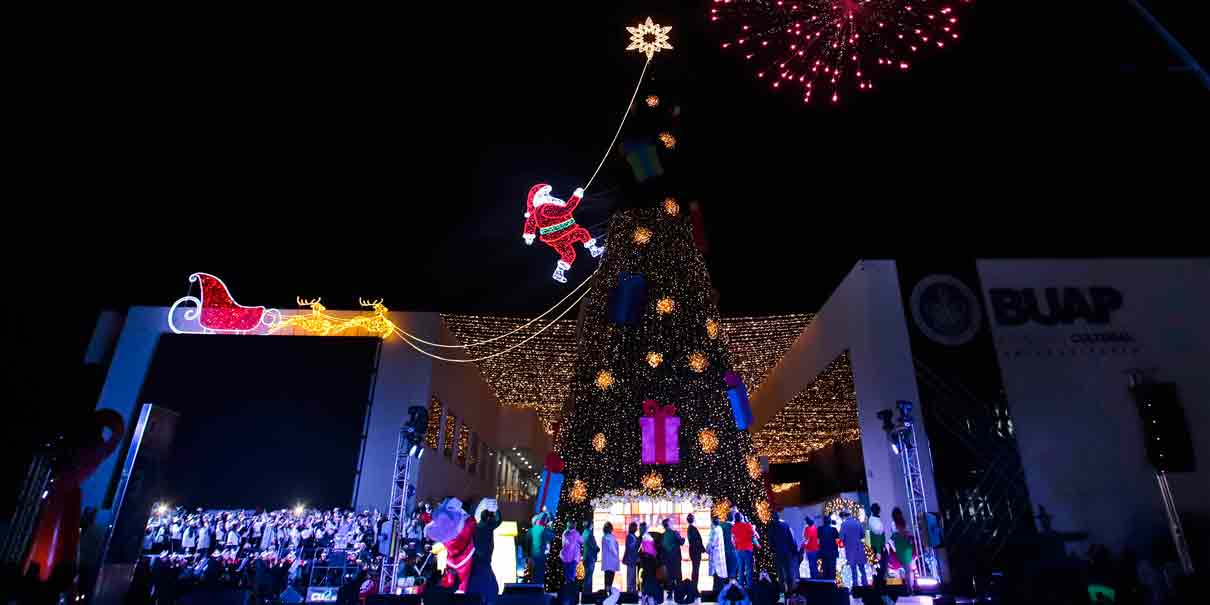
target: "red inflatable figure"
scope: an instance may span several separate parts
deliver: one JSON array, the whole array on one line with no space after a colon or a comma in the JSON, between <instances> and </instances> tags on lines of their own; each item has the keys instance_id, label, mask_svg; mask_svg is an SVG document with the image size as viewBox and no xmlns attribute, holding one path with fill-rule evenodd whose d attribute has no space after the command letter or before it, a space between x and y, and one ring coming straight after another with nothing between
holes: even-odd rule
<instances>
[{"instance_id":1,"label":"red inflatable figure","mask_svg":"<svg viewBox=\"0 0 1210 605\"><path fill-rule=\"evenodd\" d=\"M472 569L474 550L473 538L476 521L462 509L461 501L456 498L447 498L432 512L432 521L425 526L425 535L431 540L442 543L446 550L446 570L441 582L445 588L454 588L457 593L466 593Z\"/></svg>"},{"instance_id":2,"label":"red inflatable figure","mask_svg":"<svg viewBox=\"0 0 1210 605\"><path fill-rule=\"evenodd\" d=\"M86 442L72 445L60 458L54 470L54 481L48 489L28 553L24 561L23 570L27 573L36 566L39 581L48 582L55 570L63 570L67 577L74 577L80 536L81 485L122 442L124 426L121 416L112 409L96 410L94 421L96 429ZM108 440L103 430L109 429Z\"/></svg>"},{"instance_id":3,"label":"red inflatable figure","mask_svg":"<svg viewBox=\"0 0 1210 605\"><path fill-rule=\"evenodd\" d=\"M604 251L604 246L596 246L596 241L585 227L577 225L572 215L584 196L584 189L577 188L570 199L566 201L550 196L552 186L542 183L532 186L528 193L523 238L527 245L532 245L536 235L539 240L553 249L559 256L552 278L560 282L566 283L565 271L570 268L576 257L576 252L573 245L581 242L593 257L599 257Z\"/></svg>"}]
</instances>

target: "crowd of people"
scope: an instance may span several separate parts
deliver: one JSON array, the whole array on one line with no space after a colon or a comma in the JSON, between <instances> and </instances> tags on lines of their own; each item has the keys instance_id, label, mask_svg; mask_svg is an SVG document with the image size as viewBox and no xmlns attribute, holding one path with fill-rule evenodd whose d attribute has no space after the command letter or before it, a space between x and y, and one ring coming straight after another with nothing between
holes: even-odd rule
<instances>
[{"instance_id":1,"label":"crowd of people","mask_svg":"<svg viewBox=\"0 0 1210 605\"><path fill-rule=\"evenodd\" d=\"M146 526L142 545L145 556L137 574L134 594L145 594L149 603L170 604L185 594L196 590L237 589L246 591L261 602L272 601L288 588L305 595L309 586L337 587L349 591L351 585L363 597L375 591L376 570L381 563L380 538L385 519L378 511L314 510L302 509L267 511L168 510L160 506L151 516Z\"/></svg>"}]
</instances>

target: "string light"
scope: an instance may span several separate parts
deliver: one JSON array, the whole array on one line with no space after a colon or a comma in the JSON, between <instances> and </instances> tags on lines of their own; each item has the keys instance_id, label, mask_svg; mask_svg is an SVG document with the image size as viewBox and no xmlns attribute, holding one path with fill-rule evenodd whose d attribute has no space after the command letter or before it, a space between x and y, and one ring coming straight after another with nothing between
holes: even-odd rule
<instances>
[{"instance_id":1,"label":"string light","mask_svg":"<svg viewBox=\"0 0 1210 605\"><path fill-rule=\"evenodd\" d=\"M694 352L688 356L688 365L693 372L702 373L706 370L708 364L707 358L703 352Z\"/></svg>"},{"instance_id":2,"label":"string light","mask_svg":"<svg viewBox=\"0 0 1210 605\"><path fill-rule=\"evenodd\" d=\"M651 108L659 107L660 102L660 98L655 95L648 95L645 100L647 106Z\"/></svg>"},{"instance_id":3,"label":"string light","mask_svg":"<svg viewBox=\"0 0 1210 605\"><path fill-rule=\"evenodd\" d=\"M613 385L615 380L612 373L606 370L601 370L597 375L594 382L597 387L602 390L607 390Z\"/></svg>"},{"instance_id":4,"label":"string light","mask_svg":"<svg viewBox=\"0 0 1210 605\"><path fill-rule=\"evenodd\" d=\"M646 21L635 27L625 27L631 36L629 45L626 50L634 50L646 55L649 62L659 50L673 50L669 42L669 35L672 26L661 26L653 22L652 17L647 17Z\"/></svg>"},{"instance_id":5,"label":"string light","mask_svg":"<svg viewBox=\"0 0 1210 605\"><path fill-rule=\"evenodd\" d=\"M658 300L655 307L657 312L661 315L668 315L674 312L676 307L675 302L670 298L665 297Z\"/></svg>"},{"instance_id":6,"label":"string light","mask_svg":"<svg viewBox=\"0 0 1210 605\"><path fill-rule=\"evenodd\" d=\"M833 443L850 442L860 437L852 375L847 356L841 356L788 403L785 409L752 436L758 453L776 463L805 461L815 451ZM551 425L559 420L565 402L569 400L575 373L577 342L576 319L559 320L530 344L508 355L478 362L479 368L503 405L536 410L549 434ZM789 314L763 317L708 317L703 320L708 338L712 331L725 343L734 371L744 376L751 394L757 392L763 380L810 322L812 314ZM445 325L460 340L472 343L507 333L531 320L524 318L497 317L443 314ZM488 352L514 344L522 337L515 334L475 350Z\"/></svg>"},{"instance_id":7,"label":"string light","mask_svg":"<svg viewBox=\"0 0 1210 605\"><path fill-rule=\"evenodd\" d=\"M641 484L644 489L651 490L661 489L663 486L663 478L661 474L655 471L651 471L642 477Z\"/></svg>"},{"instance_id":8,"label":"string light","mask_svg":"<svg viewBox=\"0 0 1210 605\"><path fill-rule=\"evenodd\" d=\"M774 493L783 493L800 486L802 482L791 482L787 483L777 483L771 484L771 491Z\"/></svg>"},{"instance_id":9,"label":"string light","mask_svg":"<svg viewBox=\"0 0 1210 605\"><path fill-rule=\"evenodd\" d=\"M658 138L665 148L670 150L675 148L678 140L669 132L666 131L659 133Z\"/></svg>"},{"instance_id":10,"label":"string light","mask_svg":"<svg viewBox=\"0 0 1210 605\"><path fill-rule=\"evenodd\" d=\"M752 437L757 450L775 463L791 463L806 461L813 452L836 443L852 442L860 439L860 427L857 415L857 404L852 372L848 354L844 353L831 363L764 426Z\"/></svg>"},{"instance_id":11,"label":"string light","mask_svg":"<svg viewBox=\"0 0 1210 605\"><path fill-rule=\"evenodd\" d=\"M653 368L657 368L663 361L663 356L661 353L652 351L647 353L646 357L646 361L649 366Z\"/></svg>"},{"instance_id":12,"label":"string light","mask_svg":"<svg viewBox=\"0 0 1210 605\"><path fill-rule=\"evenodd\" d=\"M675 216L679 214L680 210L680 206L676 199L672 197L666 197L663 201L662 206L665 214L669 216ZM675 140L673 140L674 144Z\"/></svg>"},{"instance_id":13,"label":"string light","mask_svg":"<svg viewBox=\"0 0 1210 605\"><path fill-rule=\"evenodd\" d=\"M699 432L698 438L700 446L704 454L713 454L719 449L719 441L716 433L711 429L707 428Z\"/></svg>"},{"instance_id":14,"label":"string light","mask_svg":"<svg viewBox=\"0 0 1210 605\"><path fill-rule=\"evenodd\" d=\"M836 515L843 511L846 511L855 516L862 510L860 503L851 499L841 497L837 497L826 502L823 508L823 514L826 516Z\"/></svg>"},{"instance_id":15,"label":"string light","mask_svg":"<svg viewBox=\"0 0 1210 605\"><path fill-rule=\"evenodd\" d=\"M604 452L607 444L607 441L604 433L598 433L592 437L592 446L595 451L599 452Z\"/></svg>"},{"instance_id":16,"label":"string light","mask_svg":"<svg viewBox=\"0 0 1210 605\"><path fill-rule=\"evenodd\" d=\"M644 245L650 242L652 233L651 230L645 227L640 226L635 228L633 233L632 240L635 244Z\"/></svg>"}]
</instances>

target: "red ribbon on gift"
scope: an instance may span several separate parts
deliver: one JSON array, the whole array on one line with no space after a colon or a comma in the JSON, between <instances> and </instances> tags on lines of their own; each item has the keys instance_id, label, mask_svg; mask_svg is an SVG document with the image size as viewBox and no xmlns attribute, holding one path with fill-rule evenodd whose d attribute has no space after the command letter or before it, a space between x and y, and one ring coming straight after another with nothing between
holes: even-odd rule
<instances>
[{"instance_id":1,"label":"red ribbon on gift","mask_svg":"<svg viewBox=\"0 0 1210 605\"><path fill-rule=\"evenodd\" d=\"M650 399L643 401L643 415L654 419L654 434L655 458L658 463L667 460L667 451L664 425L667 418L676 416L677 409L674 404L661 405L657 400Z\"/></svg>"}]
</instances>

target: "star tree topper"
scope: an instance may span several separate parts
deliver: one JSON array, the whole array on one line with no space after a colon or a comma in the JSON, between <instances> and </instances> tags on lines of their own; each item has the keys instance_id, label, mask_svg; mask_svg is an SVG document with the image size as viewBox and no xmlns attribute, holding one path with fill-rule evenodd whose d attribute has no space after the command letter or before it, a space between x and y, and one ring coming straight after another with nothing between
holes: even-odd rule
<instances>
[{"instance_id":1,"label":"star tree topper","mask_svg":"<svg viewBox=\"0 0 1210 605\"><path fill-rule=\"evenodd\" d=\"M646 55L649 61L653 58L654 54L663 49L672 50L673 48L668 41L668 35L672 26L664 27L654 23L649 16L644 23L640 23L637 27L625 27L631 36L630 44L625 50L635 50Z\"/></svg>"}]
</instances>

